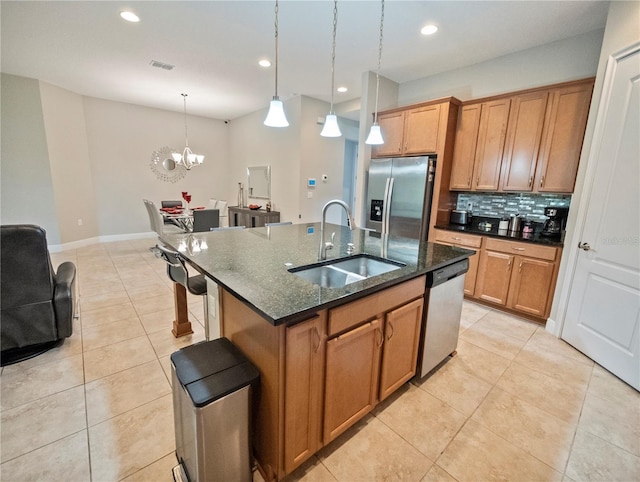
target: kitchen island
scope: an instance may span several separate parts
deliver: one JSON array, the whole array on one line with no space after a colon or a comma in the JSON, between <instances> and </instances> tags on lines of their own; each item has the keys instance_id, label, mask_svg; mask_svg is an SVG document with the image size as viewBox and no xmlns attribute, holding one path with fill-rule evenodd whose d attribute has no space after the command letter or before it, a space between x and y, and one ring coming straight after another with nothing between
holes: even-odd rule
<instances>
[{"instance_id":1,"label":"kitchen island","mask_svg":"<svg viewBox=\"0 0 640 482\"><path fill-rule=\"evenodd\" d=\"M218 285L220 331L245 353L261 372L260 388L255 395L254 451L262 476L268 481L281 479L373 409L376 404L414 376L415 372L428 273L468 258L474 251L404 238L382 238L363 230L327 225L325 232L328 241L334 231L333 248L327 251L327 259L364 255L371 259L393 260L395 269L380 275L355 280L341 287L329 288L314 284L288 271L318 262L319 223L164 236L163 242L179 250L191 265Z\"/></svg>"}]
</instances>

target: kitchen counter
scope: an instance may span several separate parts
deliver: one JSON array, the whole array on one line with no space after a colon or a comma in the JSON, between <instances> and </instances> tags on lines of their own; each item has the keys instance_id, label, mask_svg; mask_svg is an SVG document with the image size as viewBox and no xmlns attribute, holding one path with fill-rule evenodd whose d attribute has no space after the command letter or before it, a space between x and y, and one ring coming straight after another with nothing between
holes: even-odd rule
<instances>
[{"instance_id":1,"label":"kitchen counter","mask_svg":"<svg viewBox=\"0 0 640 482\"><path fill-rule=\"evenodd\" d=\"M521 232L514 235L507 231L498 230L500 218L480 217L472 217L471 223L467 225L448 224L444 224L433 226L437 229L493 237L507 240L539 244L556 247L563 247L563 242L557 239L541 236L540 232L542 231L543 223L535 223L534 233L526 238ZM489 230L479 227L479 223L489 222L493 226Z\"/></svg>"},{"instance_id":2,"label":"kitchen counter","mask_svg":"<svg viewBox=\"0 0 640 482\"><path fill-rule=\"evenodd\" d=\"M387 288L469 257L474 251L461 248L403 238L383 239L360 229L351 230L343 226L326 224L325 234L327 241L335 231L334 248L327 252L327 260L349 256L346 243L355 244L353 255L361 253L394 260L406 264L400 269L349 284L342 288L324 288L309 282L289 272L290 268L317 263L320 223L294 225L162 236L162 241L174 249L179 250L193 267L216 282L250 307L274 326L299 321L321 308L329 308ZM201 251L193 250L195 240ZM187 245L180 250L181 243Z\"/></svg>"}]
</instances>

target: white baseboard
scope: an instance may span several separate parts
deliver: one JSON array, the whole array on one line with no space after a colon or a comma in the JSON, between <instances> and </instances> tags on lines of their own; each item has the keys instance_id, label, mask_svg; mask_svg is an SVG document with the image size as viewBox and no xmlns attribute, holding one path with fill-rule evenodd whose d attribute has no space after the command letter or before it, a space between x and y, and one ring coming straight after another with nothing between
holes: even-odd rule
<instances>
[{"instance_id":1,"label":"white baseboard","mask_svg":"<svg viewBox=\"0 0 640 482\"><path fill-rule=\"evenodd\" d=\"M560 326L556 321L551 318L548 318L546 322L545 328L545 332L546 331L557 337L561 337L559 332Z\"/></svg>"},{"instance_id":2,"label":"white baseboard","mask_svg":"<svg viewBox=\"0 0 640 482\"><path fill-rule=\"evenodd\" d=\"M136 233L117 235L109 235L90 238L57 245L49 245L48 248L50 253L58 253L67 250L76 249L92 245L98 243L105 243L118 241L122 241L157 238L159 236L154 232L147 232L143 233Z\"/></svg>"}]
</instances>

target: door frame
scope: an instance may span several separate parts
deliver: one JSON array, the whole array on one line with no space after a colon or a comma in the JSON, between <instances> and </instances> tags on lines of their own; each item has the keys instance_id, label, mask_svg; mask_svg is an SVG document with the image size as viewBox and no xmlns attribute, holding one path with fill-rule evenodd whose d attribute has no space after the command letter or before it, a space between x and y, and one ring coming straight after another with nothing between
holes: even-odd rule
<instances>
[{"instance_id":1,"label":"door frame","mask_svg":"<svg viewBox=\"0 0 640 482\"><path fill-rule=\"evenodd\" d=\"M545 330L560 338L565 323L571 289L573 285L579 255L577 245L583 234L590 205L590 198L595 180L595 176L605 123L606 114L609 108L614 75L618 62L628 56L640 51L640 41L636 41L630 45L614 52L608 56L599 97L596 100L595 87L590 107L589 120L595 114L593 133L590 144L585 152L585 144L582 151L578 179L582 170L584 180L580 185L577 181L575 186L582 185L581 190L578 195L574 195L567 225L573 227L566 232L563 252L552 312L553 319L548 318Z\"/></svg>"}]
</instances>

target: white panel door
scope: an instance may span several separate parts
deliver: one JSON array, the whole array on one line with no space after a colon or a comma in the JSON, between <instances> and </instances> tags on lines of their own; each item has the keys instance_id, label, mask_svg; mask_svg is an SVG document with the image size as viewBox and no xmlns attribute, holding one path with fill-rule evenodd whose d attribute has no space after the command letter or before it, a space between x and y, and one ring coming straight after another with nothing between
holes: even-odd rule
<instances>
[{"instance_id":1,"label":"white panel door","mask_svg":"<svg viewBox=\"0 0 640 482\"><path fill-rule=\"evenodd\" d=\"M578 254L568 302L562 338L635 388L640 390L640 117L640 45L636 45L616 58L611 58L607 69L590 158L596 166L592 185L584 190L589 202L583 222L580 244L569 249L581 249Z\"/></svg>"}]
</instances>

